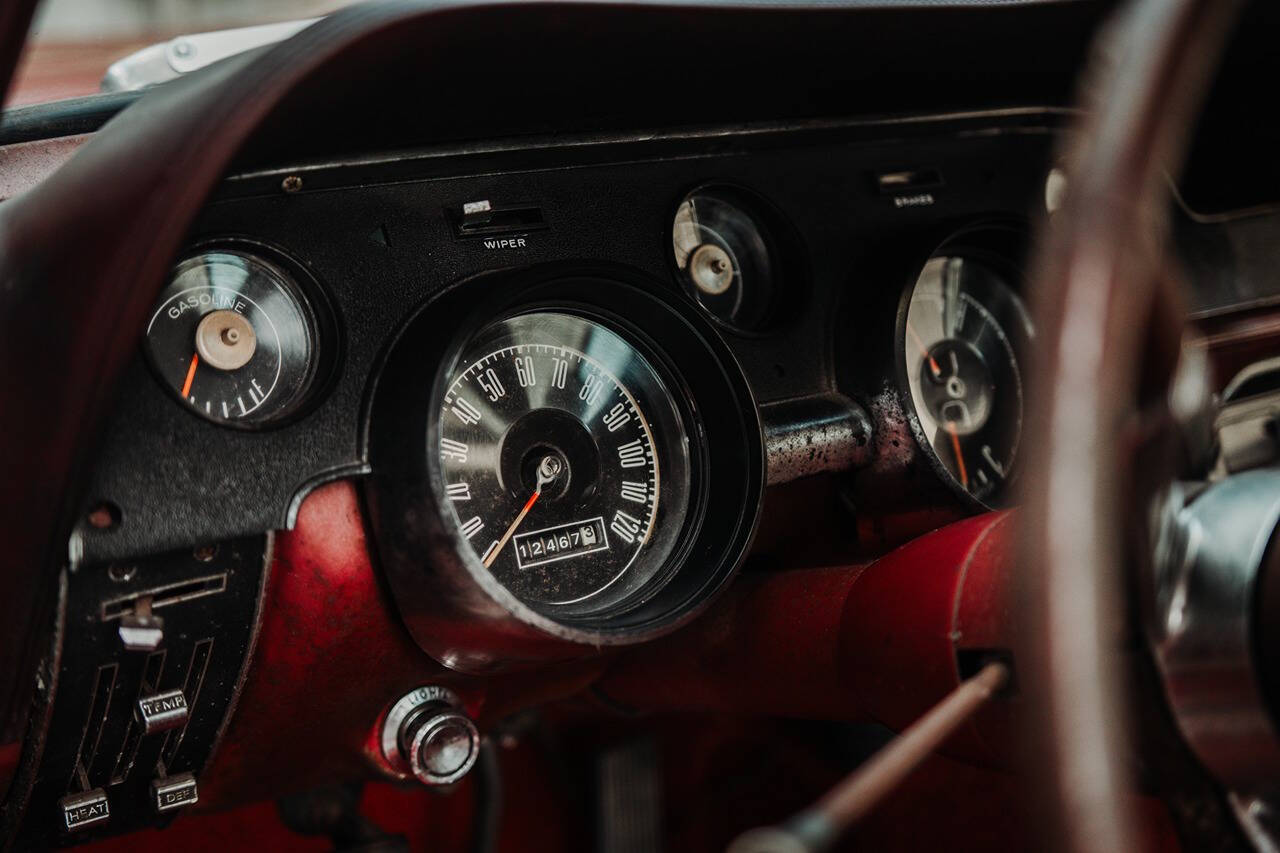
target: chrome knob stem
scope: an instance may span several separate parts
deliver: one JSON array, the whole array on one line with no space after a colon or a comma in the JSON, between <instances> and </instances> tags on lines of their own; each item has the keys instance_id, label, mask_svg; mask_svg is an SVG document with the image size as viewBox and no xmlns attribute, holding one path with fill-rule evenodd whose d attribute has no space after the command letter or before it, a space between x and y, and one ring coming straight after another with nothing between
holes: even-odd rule
<instances>
[{"instance_id":1,"label":"chrome knob stem","mask_svg":"<svg viewBox=\"0 0 1280 853\"><path fill-rule=\"evenodd\" d=\"M479 754L479 732L473 721L467 716L456 696L445 688L429 686L417 689L400 698L387 713L382 729L382 749L384 757L396 772L404 778L412 777L429 786L449 785L459 780L474 766Z\"/></svg>"}]
</instances>

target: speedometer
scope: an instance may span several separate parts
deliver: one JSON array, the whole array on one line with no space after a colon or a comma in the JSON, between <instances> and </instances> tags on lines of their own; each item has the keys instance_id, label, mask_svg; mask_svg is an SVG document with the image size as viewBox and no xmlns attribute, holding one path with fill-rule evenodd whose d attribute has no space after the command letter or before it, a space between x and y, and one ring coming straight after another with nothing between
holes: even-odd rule
<instances>
[{"instance_id":1,"label":"speedometer","mask_svg":"<svg viewBox=\"0 0 1280 853\"><path fill-rule=\"evenodd\" d=\"M411 319L389 354L372 399L368 498L376 541L400 613L417 643L445 667L483 673L535 660L561 659L660 636L693 618L722 590L745 556L757 520L764 486L764 452L756 406L740 367L704 312L639 276L577 274L549 269L470 281L429 302Z\"/></svg>"},{"instance_id":2,"label":"speedometer","mask_svg":"<svg viewBox=\"0 0 1280 853\"><path fill-rule=\"evenodd\" d=\"M436 454L450 517L460 541L504 587L532 606L595 608L615 602L652 581L665 565L683 528L690 497L690 457L684 425L666 380L637 347L600 322L567 313L540 312L517 315L486 327L465 346L439 400Z\"/></svg>"}]
</instances>

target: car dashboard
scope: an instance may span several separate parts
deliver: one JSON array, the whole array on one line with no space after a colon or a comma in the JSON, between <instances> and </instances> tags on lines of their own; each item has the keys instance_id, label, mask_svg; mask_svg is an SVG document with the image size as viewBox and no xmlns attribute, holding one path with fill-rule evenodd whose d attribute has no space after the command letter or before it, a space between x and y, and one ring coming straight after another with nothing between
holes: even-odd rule
<instances>
[{"instance_id":1,"label":"car dashboard","mask_svg":"<svg viewBox=\"0 0 1280 853\"><path fill-rule=\"evenodd\" d=\"M869 562L942 525L1015 505L1022 459L1036 437L1023 428L1036 345L1030 286L1035 236L1069 191L1060 157L1073 115L1065 95L1083 35L1057 64L997 91L978 87L988 60L973 57L958 78L929 85L891 62L914 45L922 11L852 10L839 20L840 37L891 64L850 60L848 74L790 99L785 79L764 83L752 104L750 62L735 56L738 84L674 88L676 72L656 58L635 66L646 107L631 115L590 79L549 107L537 93L571 62L517 74L527 53L472 65L478 78L418 100L415 75L450 68L451 55L415 63L398 41L394 57L327 71L262 125L201 200L122 364L70 524L36 721L40 746L12 758L21 804L4 815L19 846L57 844L164 824L185 811L227 807L325 780L358 777L452 786L477 762L480 739L522 710L580 694L620 659L695 622L739 577ZM1263 270L1278 218L1203 214L1182 200L1173 237L1189 271L1188 304L1224 383L1273 332L1263 318L1280 294ZM1039 20L1090 32L1099 4L1049 4ZM671 11L597 27L643 26L619 50L633 60L642 41L679 17ZM748 11L728 12L720 50L749 52ZM822 41L819 12L778 14L783 30ZM434 134L422 128L450 110L465 110L474 125ZM953 8L926 27L980 30L978 19ZM10 147L48 143L31 135L9 117ZM981 19L1012 27L1018 9ZM553 41L572 36L543 22Z\"/></svg>"}]
</instances>

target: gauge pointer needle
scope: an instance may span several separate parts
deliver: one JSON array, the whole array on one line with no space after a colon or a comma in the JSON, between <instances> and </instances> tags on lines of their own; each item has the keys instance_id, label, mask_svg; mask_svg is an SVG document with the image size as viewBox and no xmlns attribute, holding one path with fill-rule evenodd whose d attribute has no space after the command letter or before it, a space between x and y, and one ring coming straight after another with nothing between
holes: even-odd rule
<instances>
[{"instance_id":1,"label":"gauge pointer needle","mask_svg":"<svg viewBox=\"0 0 1280 853\"><path fill-rule=\"evenodd\" d=\"M931 370L936 380L941 378L941 369L936 359L932 356L920 337L908 322L906 326L907 331L915 344L919 349L924 357L929 363Z\"/></svg>"},{"instance_id":2,"label":"gauge pointer needle","mask_svg":"<svg viewBox=\"0 0 1280 853\"><path fill-rule=\"evenodd\" d=\"M491 566L532 508L542 493L545 486L554 481L559 472L561 467L559 459L553 456L548 456L543 459L537 470L537 480L535 490L517 516L498 542L497 546L493 548L483 560L483 564L487 569Z\"/></svg>"},{"instance_id":3,"label":"gauge pointer needle","mask_svg":"<svg viewBox=\"0 0 1280 853\"><path fill-rule=\"evenodd\" d=\"M185 399L189 396L190 391L199 361L199 353L194 353L188 369L183 387L180 395Z\"/></svg>"},{"instance_id":4,"label":"gauge pointer needle","mask_svg":"<svg viewBox=\"0 0 1280 853\"><path fill-rule=\"evenodd\" d=\"M953 425L947 423L946 428L950 436L955 457L957 461L959 474L961 479L961 483L964 488L968 489L968 479L966 467L962 452L958 433Z\"/></svg>"}]
</instances>

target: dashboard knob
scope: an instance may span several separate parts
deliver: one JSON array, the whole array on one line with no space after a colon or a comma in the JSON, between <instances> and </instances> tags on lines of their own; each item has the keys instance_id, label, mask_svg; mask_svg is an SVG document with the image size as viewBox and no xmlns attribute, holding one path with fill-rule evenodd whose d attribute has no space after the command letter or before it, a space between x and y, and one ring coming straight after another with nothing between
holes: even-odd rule
<instances>
[{"instance_id":1,"label":"dashboard knob","mask_svg":"<svg viewBox=\"0 0 1280 853\"><path fill-rule=\"evenodd\" d=\"M450 784L459 780L473 767L478 757L480 736L475 724L461 708L456 696L443 688L423 687L403 696L388 712L383 724L382 743L384 756L397 772L406 776L411 775L426 785L435 786Z\"/></svg>"},{"instance_id":2,"label":"dashboard knob","mask_svg":"<svg viewBox=\"0 0 1280 853\"><path fill-rule=\"evenodd\" d=\"M479 733L474 723L461 711L450 709L425 709L401 727L400 745L402 754L407 761L414 776L425 784L432 785L448 784L462 778L476 762L479 746Z\"/></svg>"}]
</instances>

